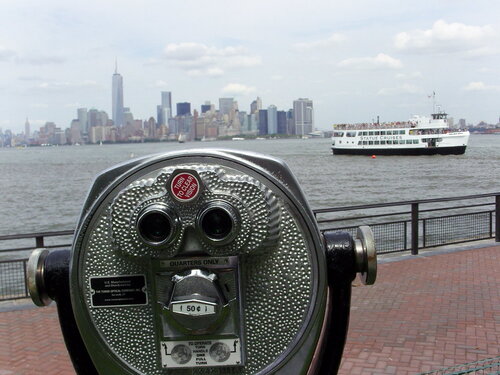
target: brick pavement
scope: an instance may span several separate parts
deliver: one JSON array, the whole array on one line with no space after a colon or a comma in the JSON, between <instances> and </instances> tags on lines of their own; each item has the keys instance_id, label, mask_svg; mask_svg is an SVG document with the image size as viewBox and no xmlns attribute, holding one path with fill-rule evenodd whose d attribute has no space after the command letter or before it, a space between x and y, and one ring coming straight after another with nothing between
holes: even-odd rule
<instances>
[{"instance_id":1,"label":"brick pavement","mask_svg":"<svg viewBox=\"0 0 500 375\"><path fill-rule=\"evenodd\" d=\"M500 355L500 246L430 256L380 265L376 285L369 287L354 287L353 300L349 333L340 374L412 374L479 360Z\"/></svg>"},{"instance_id":2,"label":"brick pavement","mask_svg":"<svg viewBox=\"0 0 500 375\"><path fill-rule=\"evenodd\" d=\"M340 374L412 374L499 355L500 329L500 246L492 247L412 259L380 265L377 283L370 287L354 287L350 329ZM74 373L60 333L55 306L45 308L29 309L0 313L0 375L70 375Z\"/></svg>"}]
</instances>

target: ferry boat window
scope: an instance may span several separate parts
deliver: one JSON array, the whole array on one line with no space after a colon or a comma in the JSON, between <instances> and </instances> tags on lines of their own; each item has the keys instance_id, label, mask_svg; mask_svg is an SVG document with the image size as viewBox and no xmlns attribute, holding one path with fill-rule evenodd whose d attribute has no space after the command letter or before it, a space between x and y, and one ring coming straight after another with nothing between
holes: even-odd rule
<instances>
[{"instance_id":1,"label":"ferry boat window","mask_svg":"<svg viewBox=\"0 0 500 375\"><path fill-rule=\"evenodd\" d=\"M381 143L378 141L379 140L375 141L374 142L375 145L379 145Z\"/></svg>"},{"instance_id":2,"label":"ferry boat window","mask_svg":"<svg viewBox=\"0 0 500 375\"><path fill-rule=\"evenodd\" d=\"M335 137L343 137L344 133L342 132L334 132L333 135Z\"/></svg>"},{"instance_id":3,"label":"ferry boat window","mask_svg":"<svg viewBox=\"0 0 500 375\"><path fill-rule=\"evenodd\" d=\"M367 133L369 132L366 131L362 132L363 137L364 136L367 136L369 134Z\"/></svg>"},{"instance_id":4,"label":"ferry boat window","mask_svg":"<svg viewBox=\"0 0 500 375\"><path fill-rule=\"evenodd\" d=\"M441 138L437 138L437 142L441 142L444 140Z\"/></svg>"},{"instance_id":5,"label":"ferry boat window","mask_svg":"<svg viewBox=\"0 0 500 375\"><path fill-rule=\"evenodd\" d=\"M413 144L417 144L420 142L418 141L420 140L416 139L411 140L413 141Z\"/></svg>"},{"instance_id":6,"label":"ferry boat window","mask_svg":"<svg viewBox=\"0 0 500 375\"><path fill-rule=\"evenodd\" d=\"M405 130L401 130L400 129L399 134L405 134Z\"/></svg>"},{"instance_id":7,"label":"ferry boat window","mask_svg":"<svg viewBox=\"0 0 500 375\"><path fill-rule=\"evenodd\" d=\"M368 134L369 135L374 135L374 132L373 131L369 131Z\"/></svg>"},{"instance_id":8,"label":"ferry boat window","mask_svg":"<svg viewBox=\"0 0 500 375\"><path fill-rule=\"evenodd\" d=\"M406 140L406 144L412 144L412 140Z\"/></svg>"},{"instance_id":9,"label":"ferry boat window","mask_svg":"<svg viewBox=\"0 0 500 375\"><path fill-rule=\"evenodd\" d=\"M348 137L354 137L356 136L356 132L347 132L346 135Z\"/></svg>"},{"instance_id":10,"label":"ferry boat window","mask_svg":"<svg viewBox=\"0 0 500 375\"><path fill-rule=\"evenodd\" d=\"M393 134L391 130L388 130L386 134L388 135L392 135Z\"/></svg>"},{"instance_id":11,"label":"ferry boat window","mask_svg":"<svg viewBox=\"0 0 500 375\"><path fill-rule=\"evenodd\" d=\"M389 145L393 143L392 140L387 140L387 144Z\"/></svg>"},{"instance_id":12,"label":"ferry boat window","mask_svg":"<svg viewBox=\"0 0 500 375\"><path fill-rule=\"evenodd\" d=\"M369 141L368 145L369 143L369 145L373 145L373 141Z\"/></svg>"},{"instance_id":13,"label":"ferry boat window","mask_svg":"<svg viewBox=\"0 0 500 375\"><path fill-rule=\"evenodd\" d=\"M358 141L358 145L361 145L362 143L362 141Z\"/></svg>"},{"instance_id":14,"label":"ferry boat window","mask_svg":"<svg viewBox=\"0 0 500 375\"><path fill-rule=\"evenodd\" d=\"M374 135L380 135L380 131L376 131L375 130Z\"/></svg>"},{"instance_id":15,"label":"ferry boat window","mask_svg":"<svg viewBox=\"0 0 500 375\"><path fill-rule=\"evenodd\" d=\"M382 145L385 145L387 143L385 142L387 141L384 140L380 141L381 146Z\"/></svg>"},{"instance_id":16,"label":"ferry boat window","mask_svg":"<svg viewBox=\"0 0 500 375\"><path fill-rule=\"evenodd\" d=\"M386 135L386 131L380 131L380 135Z\"/></svg>"}]
</instances>

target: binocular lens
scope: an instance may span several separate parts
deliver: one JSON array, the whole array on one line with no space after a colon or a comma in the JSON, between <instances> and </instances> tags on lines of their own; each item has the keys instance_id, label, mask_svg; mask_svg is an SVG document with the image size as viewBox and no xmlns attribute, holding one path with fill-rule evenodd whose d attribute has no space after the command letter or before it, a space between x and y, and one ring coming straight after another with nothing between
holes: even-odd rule
<instances>
[{"instance_id":1,"label":"binocular lens","mask_svg":"<svg viewBox=\"0 0 500 375\"><path fill-rule=\"evenodd\" d=\"M160 210L155 209L146 212L142 215L140 217L137 224L137 228L140 235L148 244L160 244L166 242L170 238L173 229L171 220L167 213Z\"/></svg>"},{"instance_id":2,"label":"binocular lens","mask_svg":"<svg viewBox=\"0 0 500 375\"><path fill-rule=\"evenodd\" d=\"M224 209L220 207L214 207L205 211L201 219L201 226L203 231L207 237L213 240L218 241L222 240L229 236L233 229L234 222L233 218L229 212Z\"/></svg>"}]
</instances>

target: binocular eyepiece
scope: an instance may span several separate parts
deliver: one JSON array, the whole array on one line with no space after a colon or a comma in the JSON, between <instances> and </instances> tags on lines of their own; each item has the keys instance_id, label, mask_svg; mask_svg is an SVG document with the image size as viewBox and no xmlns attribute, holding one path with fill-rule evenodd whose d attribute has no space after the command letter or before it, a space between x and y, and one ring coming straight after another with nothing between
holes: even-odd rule
<instances>
[{"instance_id":1,"label":"binocular eyepiece","mask_svg":"<svg viewBox=\"0 0 500 375\"><path fill-rule=\"evenodd\" d=\"M56 300L62 329L75 369L82 374L334 374L339 366L347 331L351 283L358 272L365 284L373 284L376 274L376 259L373 235L368 227L359 228L356 240L346 233L320 233L315 218L296 180L286 165L277 159L258 154L223 150L191 150L148 157L124 163L104 172L96 178L84 205L71 250L53 251L39 249L32 253L28 266L28 282L33 301L40 307Z\"/></svg>"},{"instance_id":2,"label":"binocular eyepiece","mask_svg":"<svg viewBox=\"0 0 500 375\"><path fill-rule=\"evenodd\" d=\"M141 211L137 218L136 229L141 239L147 244L153 246L160 246L168 244L174 237L174 235L178 226L178 219L172 211L165 204L152 204Z\"/></svg>"}]
</instances>

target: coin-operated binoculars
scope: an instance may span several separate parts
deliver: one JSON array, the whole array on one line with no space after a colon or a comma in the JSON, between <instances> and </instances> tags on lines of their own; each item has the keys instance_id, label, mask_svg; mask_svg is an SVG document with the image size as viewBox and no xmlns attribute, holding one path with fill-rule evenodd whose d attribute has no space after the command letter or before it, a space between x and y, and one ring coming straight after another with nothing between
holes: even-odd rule
<instances>
[{"instance_id":1,"label":"coin-operated binoculars","mask_svg":"<svg viewBox=\"0 0 500 375\"><path fill-rule=\"evenodd\" d=\"M62 331L75 368L79 374L329 374L337 372L346 338L349 313L351 284L357 272L368 285L375 281L376 259L372 233L368 227L360 227L356 241L346 233L327 233L321 236L314 217L296 180L286 165L277 159L257 154L232 151L190 150L134 160L103 172L95 181L83 209L71 250L54 251L36 250L30 258L28 274L32 299L39 305L47 305L52 299L57 302Z\"/></svg>"}]
</instances>

